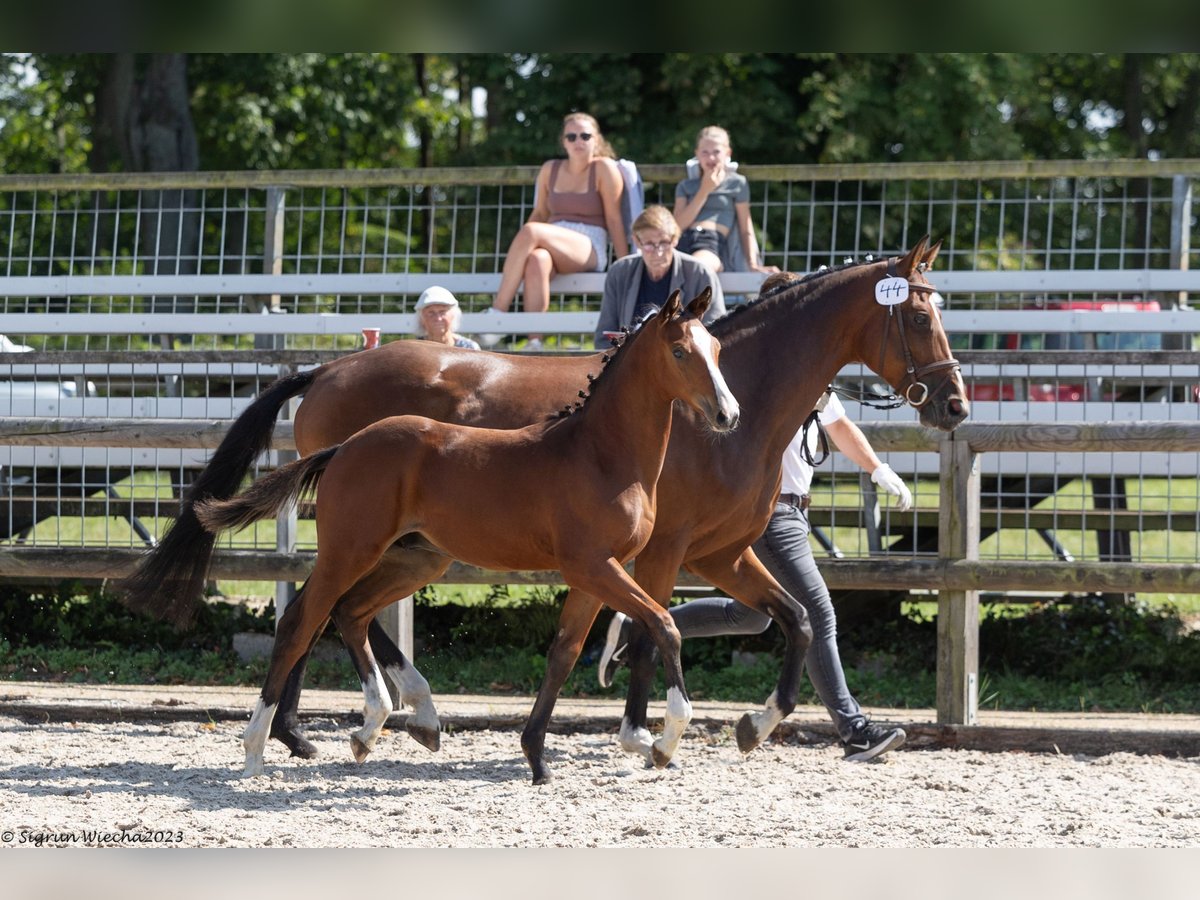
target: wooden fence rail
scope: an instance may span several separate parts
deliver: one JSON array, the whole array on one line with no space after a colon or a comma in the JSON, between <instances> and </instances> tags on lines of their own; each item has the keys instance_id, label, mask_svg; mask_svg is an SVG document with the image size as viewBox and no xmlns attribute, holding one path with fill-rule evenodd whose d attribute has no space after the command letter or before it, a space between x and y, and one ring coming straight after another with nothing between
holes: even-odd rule
<instances>
[{"instance_id":1,"label":"wooden fence rail","mask_svg":"<svg viewBox=\"0 0 1200 900\"><path fill-rule=\"evenodd\" d=\"M1118 422L1114 423L966 424L948 435L907 423L864 423L863 429L878 450L937 451L940 461L939 556L826 560L820 565L830 588L937 590L938 594L938 718L946 724L973 724L977 708L979 592L1021 590L1200 593L1200 563L1157 563L1005 561L979 559L981 453L1007 450L1200 452L1200 422ZM190 448L215 448L229 423L222 420L105 419L0 417L0 445ZM0 577L113 578L129 573L142 553L136 549L76 547L11 547L0 548ZM220 551L214 556L213 577L234 580L303 581L316 555L305 552ZM556 572L493 572L455 564L440 581L447 583L558 584ZM290 422L280 422L274 436L274 450L295 449ZM411 606L400 611L399 634L411 634ZM694 576L680 572L679 585L703 585Z\"/></svg>"}]
</instances>

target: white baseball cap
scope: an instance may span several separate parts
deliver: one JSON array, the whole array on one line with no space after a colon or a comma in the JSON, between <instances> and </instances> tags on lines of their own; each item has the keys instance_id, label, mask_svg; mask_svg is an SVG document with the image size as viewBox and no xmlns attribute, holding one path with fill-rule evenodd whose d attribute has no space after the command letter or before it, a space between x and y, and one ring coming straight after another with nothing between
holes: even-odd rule
<instances>
[{"instance_id":1,"label":"white baseball cap","mask_svg":"<svg viewBox=\"0 0 1200 900\"><path fill-rule=\"evenodd\" d=\"M450 291L440 286L431 286L422 292L416 305L415 310L419 312L428 306L435 305L441 305L457 307L459 302Z\"/></svg>"}]
</instances>

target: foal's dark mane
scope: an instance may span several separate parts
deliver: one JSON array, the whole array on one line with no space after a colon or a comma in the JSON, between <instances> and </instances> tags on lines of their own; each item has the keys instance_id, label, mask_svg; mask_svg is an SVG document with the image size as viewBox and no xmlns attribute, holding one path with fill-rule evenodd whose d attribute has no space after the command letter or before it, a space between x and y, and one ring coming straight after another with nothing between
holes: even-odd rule
<instances>
[{"instance_id":1,"label":"foal's dark mane","mask_svg":"<svg viewBox=\"0 0 1200 900\"><path fill-rule=\"evenodd\" d=\"M594 396L598 387L609 373L628 355L628 348L646 328L642 327L635 330L625 329L625 337L620 343L605 352L601 360L601 370L596 376L588 375L589 386L588 390L580 390L578 395L580 399L575 403L564 408L553 418L562 418L573 414L583 409Z\"/></svg>"}]
</instances>

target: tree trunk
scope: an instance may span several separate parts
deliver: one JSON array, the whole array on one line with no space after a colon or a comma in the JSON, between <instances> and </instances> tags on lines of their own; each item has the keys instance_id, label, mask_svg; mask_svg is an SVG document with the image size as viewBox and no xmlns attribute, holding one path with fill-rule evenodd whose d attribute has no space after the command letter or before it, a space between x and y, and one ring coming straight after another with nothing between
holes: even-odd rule
<instances>
[{"instance_id":1,"label":"tree trunk","mask_svg":"<svg viewBox=\"0 0 1200 900\"><path fill-rule=\"evenodd\" d=\"M195 171L199 168L197 139L191 115L186 73L186 54L151 54L138 89L137 110L131 143L134 168L141 171L164 172ZM193 274L198 271L200 246L198 198L197 191L172 190L148 191L143 193L140 232L141 252L148 272L161 275ZM151 313L193 312L196 306L194 297L152 296L150 308ZM162 344L167 347L171 345L170 335L162 335ZM190 341L190 337L179 336L179 340Z\"/></svg>"}]
</instances>

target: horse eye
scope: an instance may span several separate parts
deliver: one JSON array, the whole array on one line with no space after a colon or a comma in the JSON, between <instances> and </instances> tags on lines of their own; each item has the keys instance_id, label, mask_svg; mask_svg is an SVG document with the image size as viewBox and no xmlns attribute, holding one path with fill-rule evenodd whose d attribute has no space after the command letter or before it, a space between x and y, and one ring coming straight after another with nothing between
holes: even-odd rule
<instances>
[{"instance_id":1,"label":"horse eye","mask_svg":"<svg viewBox=\"0 0 1200 900\"><path fill-rule=\"evenodd\" d=\"M684 355L682 348L676 347L673 351L674 356L678 359L682 359Z\"/></svg>"},{"instance_id":2,"label":"horse eye","mask_svg":"<svg viewBox=\"0 0 1200 900\"><path fill-rule=\"evenodd\" d=\"M927 313L919 313L914 316L914 323L920 326L927 326L931 320Z\"/></svg>"}]
</instances>

